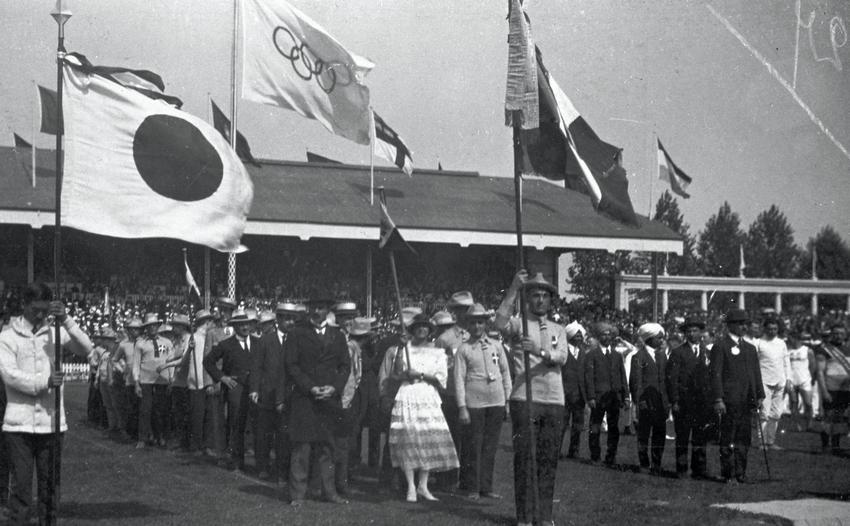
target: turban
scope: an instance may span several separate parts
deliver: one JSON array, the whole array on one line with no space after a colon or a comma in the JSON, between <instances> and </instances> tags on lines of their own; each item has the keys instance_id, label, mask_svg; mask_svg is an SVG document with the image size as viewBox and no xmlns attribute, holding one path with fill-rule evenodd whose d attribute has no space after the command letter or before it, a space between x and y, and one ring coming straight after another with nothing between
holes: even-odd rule
<instances>
[{"instance_id":1,"label":"turban","mask_svg":"<svg viewBox=\"0 0 850 526\"><path fill-rule=\"evenodd\" d=\"M566 325L565 329L568 341L570 340L578 334L585 335L586 331L583 326L576 321L574 321Z\"/></svg>"},{"instance_id":2,"label":"turban","mask_svg":"<svg viewBox=\"0 0 850 526\"><path fill-rule=\"evenodd\" d=\"M665 335L664 328L660 324L654 323L648 323L641 325L638 329L638 336L641 340L645 341L651 338Z\"/></svg>"}]
</instances>

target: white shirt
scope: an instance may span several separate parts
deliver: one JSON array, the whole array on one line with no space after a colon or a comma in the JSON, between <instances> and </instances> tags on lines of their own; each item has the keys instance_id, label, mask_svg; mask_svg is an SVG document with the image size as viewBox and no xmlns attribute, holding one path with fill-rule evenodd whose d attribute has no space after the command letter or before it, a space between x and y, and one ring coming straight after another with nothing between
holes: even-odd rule
<instances>
[{"instance_id":1,"label":"white shirt","mask_svg":"<svg viewBox=\"0 0 850 526\"><path fill-rule=\"evenodd\" d=\"M789 379L791 370L789 355L785 342L778 337L770 340L760 339L756 342L763 384L768 386L785 385L787 379Z\"/></svg>"}]
</instances>

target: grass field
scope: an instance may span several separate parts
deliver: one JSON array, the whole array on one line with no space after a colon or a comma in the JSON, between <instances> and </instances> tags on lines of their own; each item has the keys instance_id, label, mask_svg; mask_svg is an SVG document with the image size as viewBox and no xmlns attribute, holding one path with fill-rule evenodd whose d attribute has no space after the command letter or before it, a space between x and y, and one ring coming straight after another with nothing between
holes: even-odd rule
<instances>
[{"instance_id":1,"label":"grass field","mask_svg":"<svg viewBox=\"0 0 850 526\"><path fill-rule=\"evenodd\" d=\"M354 495L346 506L309 501L297 511L288 506L285 486L268 485L240 472L229 472L201 460L162 449L134 450L131 445L116 443L105 438L103 433L80 422L85 416L85 384L66 385L68 418L71 428L64 442L61 509L62 524L150 525L155 524L204 525L325 525L388 524L404 526L425 525L511 525L514 521L510 435L509 425L504 426L496 470L496 491L506 498L496 503L476 503L454 495L436 493L441 502L408 504L398 496L380 492L374 478L359 476L353 480ZM773 479L768 482L761 450L750 450L749 484L733 486L707 481L680 480L635 473L636 454L634 437L621 438L617 470L581 461L561 461L558 469L555 510L556 524L664 525L669 524L789 524L776 517L752 515L710 507L714 503L747 502L817 497L847 500L850 496L850 459L819 454L819 440L815 434L784 433L779 442L786 450L769 452ZM709 448L709 470L713 475L719 472L716 447ZM668 441L663 468L674 470L672 442ZM587 450L583 448L580 455L587 458Z\"/></svg>"}]
</instances>

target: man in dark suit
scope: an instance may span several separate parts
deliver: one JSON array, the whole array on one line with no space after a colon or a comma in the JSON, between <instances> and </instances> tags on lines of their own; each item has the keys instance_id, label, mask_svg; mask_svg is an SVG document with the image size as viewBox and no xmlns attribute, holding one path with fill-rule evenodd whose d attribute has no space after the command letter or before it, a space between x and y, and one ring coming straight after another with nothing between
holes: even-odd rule
<instances>
[{"instance_id":1,"label":"man in dark suit","mask_svg":"<svg viewBox=\"0 0 850 526\"><path fill-rule=\"evenodd\" d=\"M289 407L291 454L290 477L290 497L292 506L300 506L306 495L312 450L321 482L325 500L335 503L347 503L337 493L334 481L332 460L334 432L343 419L341 396L351 369L349 353L345 337L339 329L327 324L330 300L312 300L309 305L307 324L293 328L284 345L284 358L288 379L293 384Z\"/></svg>"},{"instance_id":2,"label":"man in dark suit","mask_svg":"<svg viewBox=\"0 0 850 526\"><path fill-rule=\"evenodd\" d=\"M606 465L612 466L615 462L619 438L619 430L618 426L620 409L630 404L624 361L612 344L615 329L612 325L603 322L596 324L597 345L592 348L585 358L585 391L588 405L591 409L588 441L592 461L597 462L601 456L600 439L601 425L603 418L607 418L608 426L607 448L605 460Z\"/></svg>"},{"instance_id":3,"label":"man in dark suit","mask_svg":"<svg viewBox=\"0 0 850 526\"><path fill-rule=\"evenodd\" d=\"M276 326L274 330L263 335L252 355L252 371L250 377L250 389L249 400L258 407L255 443L255 460L259 479L268 480L288 476L289 456L288 440L285 431L285 419L283 414L287 400L286 394L288 385L285 379L284 345L289 333L299 316L298 307L295 303L277 303L275 315ZM273 447L276 455L276 470L270 464L270 452Z\"/></svg>"},{"instance_id":4,"label":"man in dark suit","mask_svg":"<svg viewBox=\"0 0 850 526\"><path fill-rule=\"evenodd\" d=\"M687 318L680 328L685 336L685 342L680 346L672 350L667 367L667 390L673 413L675 430L676 471L679 478L683 478L688 472L688 450L691 443L690 469L692 478L706 478L706 454L707 430L712 421L712 415L710 409L712 404L709 374L709 351L701 340L706 325L697 318Z\"/></svg>"},{"instance_id":5,"label":"man in dark suit","mask_svg":"<svg viewBox=\"0 0 850 526\"><path fill-rule=\"evenodd\" d=\"M644 343L632 357L629 380L630 390L633 398L637 403L637 446L640 469L650 468L652 474L661 474L661 464L666 437L665 428L669 407L665 385L666 355L663 345L665 333L663 328L658 323L645 323L638 328L638 338Z\"/></svg>"},{"instance_id":6,"label":"man in dark suit","mask_svg":"<svg viewBox=\"0 0 850 526\"><path fill-rule=\"evenodd\" d=\"M259 346L259 341L249 335L255 321L246 314L244 310L238 309L233 314L228 323L233 327L234 334L218 343L203 360L204 368L215 382L221 382L226 390L225 397L227 405L227 434L228 438L226 455L221 464L228 469L244 469L244 438L247 420L247 407L251 365L251 349ZM223 361L220 369L218 365L219 360Z\"/></svg>"},{"instance_id":7,"label":"man in dark suit","mask_svg":"<svg viewBox=\"0 0 850 526\"><path fill-rule=\"evenodd\" d=\"M562 377L565 399L565 409L561 440L562 445L568 429L570 430L570 440L566 455L562 454L561 458L576 458L579 449L581 433L584 426L585 398L584 387L584 362L586 353L585 344L585 329L579 323L574 321L566 326L565 330L568 340L568 355L566 364L562 368Z\"/></svg>"},{"instance_id":8,"label":"man in dark suit","mask_svg":"<svg viewBox=\"0 0 850 526\"><path fill-rule=\"evenodd\" d=\"M721 475L725 482L731 481L733 474L737 481L742 483L746 481L747 455L751 440L752 415L765 397L756 348L743 338L746 333L748 314L740 309L732 309L725 316L728 334L714 345L711 352L710 373L715 412L721 417L720 428L720 449Z\"/></svg>"}]
</instances>

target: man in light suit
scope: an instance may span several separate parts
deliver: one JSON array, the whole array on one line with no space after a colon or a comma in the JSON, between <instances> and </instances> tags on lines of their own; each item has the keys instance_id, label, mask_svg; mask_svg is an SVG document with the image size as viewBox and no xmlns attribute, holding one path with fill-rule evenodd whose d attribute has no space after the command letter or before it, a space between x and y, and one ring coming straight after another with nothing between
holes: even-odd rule
<instances>
[{"instance_id":1,"label":"man in light suit","mask_svg":"<svg viewBox=\"0 0 850 526\"><path fill-rule=\"evenodd\" d=\"M732 309L726 314L725 321L729 333L714 345L711 352L710 373L715 412L720 416L720 449L721 475L725 482L731 482L733 475L739 484L746 482L747 455L751 440L752 416L765 398L757 352L754 346L744 339L749 318L746 312L740 309Z\"/></svg>"}]
</instances>

